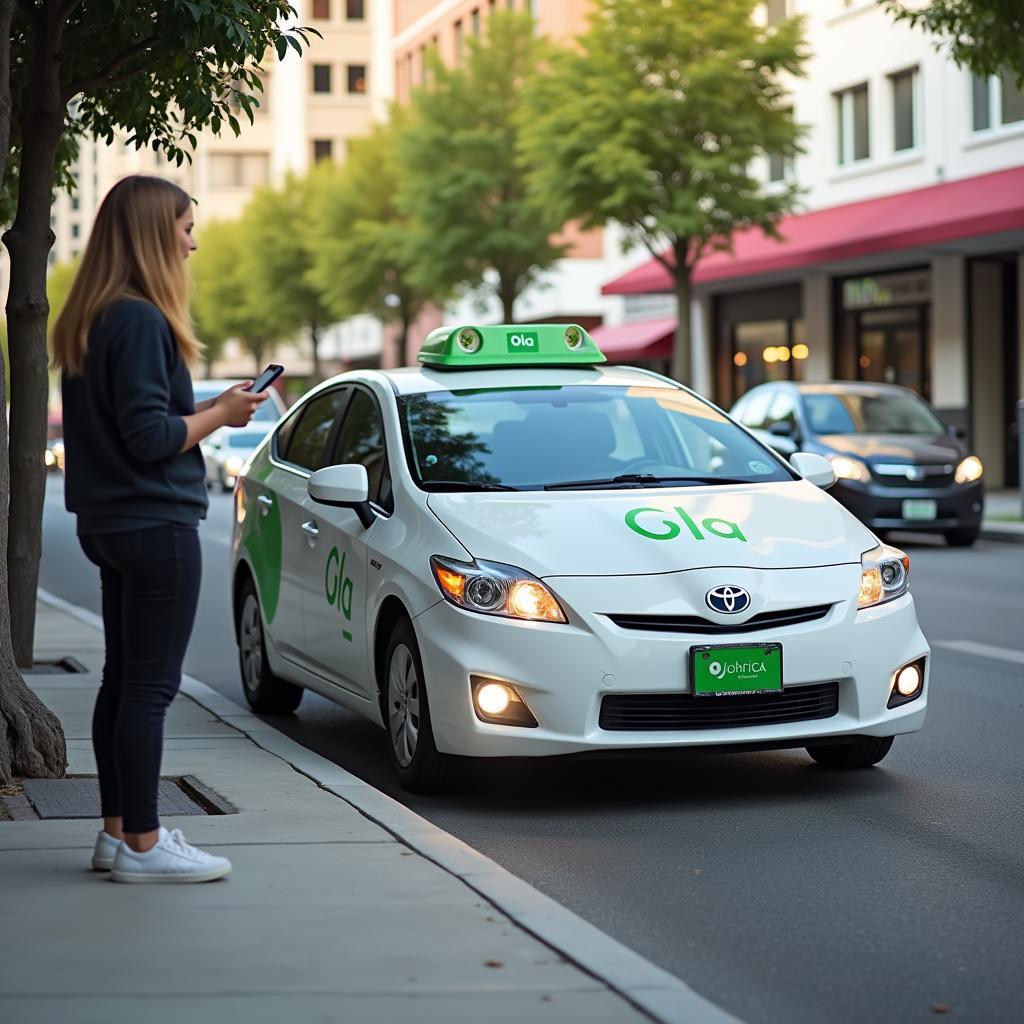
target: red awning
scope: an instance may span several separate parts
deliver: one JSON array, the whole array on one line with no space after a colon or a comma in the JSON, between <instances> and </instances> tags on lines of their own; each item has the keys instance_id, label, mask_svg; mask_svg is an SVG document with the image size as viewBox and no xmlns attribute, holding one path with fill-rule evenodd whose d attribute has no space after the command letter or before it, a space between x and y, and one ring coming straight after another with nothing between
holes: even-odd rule
<instances>
[{"instance_id":1,"label":"red awning","mask_svg":"<svg viewBox=\"0 0 1024 1024\"><path fill-rule=\"evenodd\" d=\"M617 326L599 326L590 331L590 335L610 363L620 363L641 359L670 358L676 323L675 316L624 323Z\"/></svg>"},{"instance_id":2,"label":"red awning","mask_svg":"<svg viewBox=\"0 0 1024 1024\"><path fill-rule=\"evenodd\" d=\"M927 246L987 234L1024 229L1024 166L888 196L785 217L780 224L781 242L767 237L759 230L745 230L734 236L733 253L715 252L701 259L695 268L693 280L696 284L794 269L909 248ZM603 286L603 294L635 294L672 291L672 284L666 269L654 259Z\"/></svg>"}]
</instances>

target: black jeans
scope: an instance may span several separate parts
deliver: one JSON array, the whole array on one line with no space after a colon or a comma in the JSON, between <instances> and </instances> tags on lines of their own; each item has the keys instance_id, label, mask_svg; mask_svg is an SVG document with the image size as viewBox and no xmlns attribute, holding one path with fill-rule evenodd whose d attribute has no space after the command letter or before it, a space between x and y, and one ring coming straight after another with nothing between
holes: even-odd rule
<instances>
[{"instance_id":1,"label":"black jeans","mask_svg":"<svg viewBox=\"0 0 1024 1024\"><path fill-rule=\"evenodd\" d=\"M124 831L134 833L158 829L157 800L165 713L180 685L182 664L194 622L201 578L201 552L197 529L166 523L148 529L82 536L79 541L87 557L100 568L106 653L103 676L93 715L92 736L100 783L102 816L123 816Z\"/></svg>"}]
</instances>

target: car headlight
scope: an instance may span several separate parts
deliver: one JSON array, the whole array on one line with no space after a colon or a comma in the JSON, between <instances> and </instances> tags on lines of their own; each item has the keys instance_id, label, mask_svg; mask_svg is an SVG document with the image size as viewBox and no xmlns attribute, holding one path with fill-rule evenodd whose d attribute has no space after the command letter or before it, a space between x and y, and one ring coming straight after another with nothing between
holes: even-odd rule
<instances>
[{"instance_id":1,"label":"car headlight","mask_svg":"<svg viewBox=\"0 0 1024 1024\"><path fill-rule=\"evenodd\" d=\"M863 609L895 599L906 593L909 587L910 558L905 552L888 545L881 545L862 554L862 572L858 600L858 608Z\"/></svg>"},{"instance_id":2,"label":"car headlight","mask_svg":"<svg viewBox=\"0 0 1024 1024\"><path fill-rule=\"evenodd\" d=\"M53 467L56 463L56 457L51 449L47 448L44 452L44 462L47 467Z\"/></svg>"},{"instance_id":3,"label":"car headlight","mask_svg":"<svg viewBox=\"0 0 1024 1024\"><path fill-rule=\"evenodd\" d=\"M962 460L957 467L955 473L955 483L962 484L975 481L981 478L983 471L983 465L980 459L974 455L970 455Z\"/></svg>"},{"instance_id":4,"label":"car headlight","mask_svg":"<svg viewBox=\"0 0 1024 1024\"><path fill-rule=\"evenodd\" d=\"M552 592L538 579L526 571L513 566L485 561L466 563L438 556L431 556L431 566L434 577L444 597L451 603L463 609L481 613L534 621L567 622L564 612Z\"/></svg>"},{"instance_id":5,"label":"car headlight","mask_svg":"<svg viewBox=\"0 0 1024 1024\"><path fill-rule=\"evenodd\" d=\"M842 479L865 483L870 480L870 473L866 464L861 460L847 456L833 455L828 458L831 463L837 479Z\"/></svg>"},{"instance_id":6,"label":"car headlight","mask_svg":"<svg viewBox=\"0 0 1024 1024\"><path fill-rule=\"evenodd\" d=\"M225 469L227 474L233 476L237 476L243 468L244 460L240 457L236 455L232 455L225 460Z\"/></svg>"}]
</instances>

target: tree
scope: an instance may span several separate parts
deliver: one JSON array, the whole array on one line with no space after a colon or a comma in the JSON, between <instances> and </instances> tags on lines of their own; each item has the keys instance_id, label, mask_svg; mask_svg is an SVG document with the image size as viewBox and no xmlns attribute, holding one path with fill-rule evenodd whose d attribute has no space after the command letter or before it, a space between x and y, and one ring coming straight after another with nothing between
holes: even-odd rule
<instances>
[{"instance_id":1,"label":"tree","mask_svg":"<svg viewBox=\"0 0 1024 1024\"><path fill-rule=\"evenodd\" d=\"M343 167L324 167L311 176L311 242L315 254L309 277L336 318L344 319L364 312L398 326L398 363L404 366L408 358L408 331L428 300L440 301L444 295L421 286L415 274L417 252L412 221L398 207L397 198L401 168L397 158L396 121L375 127L368 137L353 142ZM393 118L402 116L396 109Z\"/></svg>"},{"instance_id":2,"label":"tree","mask_svg":"<svg viewBox=\"0 0 1024 1024\"><path fill-rule=\"evenodd\" d=\"M938 36L937 48L948 47L954 62L980 76L997 75L1008 70L1015 74L1017 87L1024 88L1024 4L1019 0L934 0L923 7L916 5L910 8L897 0L878 0L894 17Z\"/></svg>"},{"instance_id":3,"label":"tree","mask_svg":"<svg viewBox=\"0 0 1024 1024\"><path fill-rule=\"evenodd\" d=\"M505 322L513 322L515 298L565 251L551 240L564 222L543 210L527 192L526 181L531 168L518 158L522 85L539 70L547 45L535 35L533 22L527 14L496 11L488 18L486 37L467 39L468 52L462 66L447 69L434 54L430 62L434 83L413 93L410 118L398 135L402 170L399 180L399 205L417 226L417 275L423 288L441 292L487 284L502 304Z\"/></svg>"},{"instance_id":4,"label":"tree","mask_svg":"<svg viewBox=\"0 0 1024 1024\"><path fill-rule=\"evenodd\" d=\"M199 247L191 259L195 286L192 299L193 314L201 339L219 348L226 340L235 339L254 357L254 377L263 369L265 357L273 344L294 328L283 311L275 308L274 295L258 294L246 272L246 257L253 245L246 221L214 222L204 227L198 237Z\"/></svg>"},{"instance_id":5,"label":"tree","mask_svg":"<svg viewBox=\"0 0 1024 1024\"><path fill-rule=\"evenodd\" d=\"M673 377L687 382L691 371L690 303L692 270L702 255L713 249L728 249L733 232L753 225L774 236L778 219L796 200L793 186L766 194L749 169L754 158L767 151L791 158L798 150L801 129L794 123L783 75L800 75L805 61L801 19L787 19L769 28L755 25L752 16L757 0L689 0L686 4L647 0L598 0L587 31L577 39L578 47L556 53L549 73L527 82L523 118L523 153L538 168L531 180L532 192L545 209L565 220L579 218L586 228L617 221L624 227L627 245L643 244L673 280L678 312L672 363Z\"/></svg>"},{"instance_id":6,"label":"tree","mask_svg":"<svg viewBox=\"0 0 1024 1024\"><path fill-rule=\"evenodd\" d=\"M126 132L130 143L153 146L180 164L195 145L200 128L241 130L235 110L251 118L260 85L258 62L275 49L282 58L290 45L301 54L307 30L285 27L295 22L293 6L282 0L18 0L12 23L11 93L15 116L11 124L10 150L0 206L15 207L13 224L3 237L12 262L7 307L11 365L10 487L17 500L10 504L8 571L12 637L16 658L21 665L31 664L45 469L39 457L45 443L47 379L46 331L47 321L46 281L47 255L53 241L50 214L54 186L68 184L68 167L83 136L112 142L116 132Z\"/></svg>"},{"instance_id":7,"label":"tree","mask_svg":"<svg viewBox=\"0 0 1024 1024\"><path fill-rule=\"evenodd\" d=\"M0 785L9 783L13 776L63 776L67 763L66 744L59 720L45 706L25 683L18 669L11 642L10 613L5 596L8 591L7 567L8 523L7 506L10 493L9 465L6 457L7 441L6 359L0 359ZM5 174L8 151L11 105L9 82L11 22L15 0L0 0L0 182Z\"/></svg>"},{"instance_id":8,"label":"tree","mask_svg":"<svg viewBox=\"0 0 1024 1024\"><path fill-rule=\"evenodd\" d=\"M283 334L304 328L308 331L312 350L313 376L318 383L322 378L319 353L319 331L332 319L319 290L311 281L310 273L314 258L311 242L312 223L310 213L312 189L308 179L301 179L290 175L281 189L264 188L256 192L243 211L244 230L248 243L242 257L242 266L249 301L265 309L266 317L287 326Z\"/></svg>"}]
</instances>

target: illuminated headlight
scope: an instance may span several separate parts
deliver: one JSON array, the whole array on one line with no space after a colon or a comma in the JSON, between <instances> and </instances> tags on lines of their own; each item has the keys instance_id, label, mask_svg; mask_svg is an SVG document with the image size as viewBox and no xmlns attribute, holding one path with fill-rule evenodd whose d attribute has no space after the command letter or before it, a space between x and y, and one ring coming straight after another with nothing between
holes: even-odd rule
<instances>
[{"instance_id":1,"label":"illuminated headlight","mask_svg":"<svg viewBox=\"0 0 1024 1024\"><path fill-rule=\"evenodd\" d=\"M535 728L538 724L536 719L515 687L503 681L472 675L471 682L474 709L478 718L482 721L493 724Z\"/></svg>"},{"instance_id":2,"label":"illuminated headlight","mask_svg":"<svg viewBox=\"0 0 1024 1024\"><path fill-rule=\"evenodd\" d=\"M870 474L866 464L860 460L846 456L837 455L828 457L837 478L864 483L870 481Z\"/></svg>"},{"instance_id":3,"label":"illuminated headlight","mask_svg":"<svg viewBox=\"0 0 1024 1024\"><path fill-rule=\"evenodd\" d=\"M244 464L244 460L240 457L236 455L232 455L225 460L225 471L227 475L237 477L241 470Z\"/></svg>"},{"instance_id":4,"label":"illuminated headlight","mask_svg":"<svg viewBox=\"0 0 1024 1024\"><path fill-rule=\"evenodd\" d=\"M977 456L971 455L962 460L957 467L955 473L955 483L962 484L975 481L981 478L983 471L983 465L981 461Z\"/></svg>"},{"instance_id":5,"label":"illuminated headlight","mask_svg":"<svg viewBox=\"0 0 1024 1024\"><path fill-rule=\"evenodd\" d=\"M567 622L566 617L556 598L540 580L523 570L509 565L484 561L465 563L433 555L431 565L435 579L444 597L451 603L463 609L481 613L534 621Z\"/></svg>"},{"instance_id":6,"label":"illuminated headlight","mask_svg":"<svg viewBox=\"0 0 1024 1024\"><path fill-rule=\"evenodd\" d=\"M908 591L910 560L908 555L896 548L888 545L880 545L862 555L862 573L858 599L858 608L863 609L898 598Z\"/></svg>"},{"instance_id":7,"label":"illuminated headlight","mask_svg":"<svg viewBox=\"0 0 1024 1024\"><path fill-rule=\"evenodd\" d=\"M56 463L56 458L52 450L46 449L44 452L44 462L47 467L53 467Z\"/></svg>"},{"instance_id":8,"label":"illuminated headlight","mask_svg":"<svg viewBox=\"0 0 1024 1024\"><path fill-rule=\"evenodd\" d=\"M886 706L890 709L906 704L918 698L923 691L924 680L925 658L921 657L912 663L904 665L892 674L890 682L890 696Z\"/></svg>"}]
</instances>

